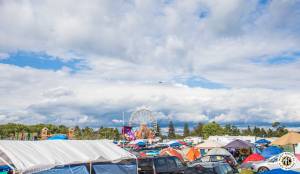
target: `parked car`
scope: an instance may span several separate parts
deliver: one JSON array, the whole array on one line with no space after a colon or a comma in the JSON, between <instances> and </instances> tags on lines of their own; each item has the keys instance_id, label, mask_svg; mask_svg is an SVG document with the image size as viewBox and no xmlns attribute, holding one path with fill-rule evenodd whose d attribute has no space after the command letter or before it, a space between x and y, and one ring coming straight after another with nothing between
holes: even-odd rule
<instances>
[{"instance_id":1,"label":"parked car","mask_svg":"<svg viewBox=\"0 0 300 174\"><path fill-rule=\"evenodd\" d=\"M186 168L187 168L185 164L180 160L176 157L171 156L168 156L164 157L157 157L139 158L138 161L138 170L139 174L165 174L169 173L176 174L183 174Z\"/></svg>"},{"instance_id":2,"label":"parked car","mask_svg":"<svg viewBox=\"0 0 300 174\"><path fill-rule=\"evenodd\" d=\"M208 162L223 162L228 163L231 167L232 169L233 167L234 171L237 171L237 163L231 156L217 155L208 155L204 156L192 162L188 163L189 166L192 166L199 163Z\"/></svg>"},{"instance_id":3,"label":"parked car","mask_svg":"<svg viewBox=\"0 0 300 174\"><path fill-rule=\"evenodd\" d=\"M274 156L264 161L257 162L253 162L252 165L251 169L255 172L260 173L271 170L280 168L280 166L278 162L278 159L280 154L275 156ZM300 167L300 161L297 159L296 158L295 165L290 169L299 169Z\"/></svg>"},{"instance_id":4,"label":"parked car","mask_svg":"<svg viewBox=\"0 0 300 174\"><path fill-rule=\"evenodd\" d=\"M185 174L233 174L235 173L233 168L231 168L231 167L228 163L220 161L221 162L206 162L196 163L193 165L189 167L185 170Z\"/></svg>"}]
</instances>

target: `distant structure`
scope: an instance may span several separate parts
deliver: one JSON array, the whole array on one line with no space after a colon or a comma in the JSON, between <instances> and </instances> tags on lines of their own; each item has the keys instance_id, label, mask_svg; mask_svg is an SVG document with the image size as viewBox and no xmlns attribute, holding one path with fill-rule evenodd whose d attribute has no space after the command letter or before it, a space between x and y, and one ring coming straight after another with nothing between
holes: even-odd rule
<instances>
[{"instance_id":1,"label":"distant structure","mask_svg":"<svg viewBox=\"0 0 300 174\"><path fill-rule=\"evenodd\" d=\"M69 128L68 133L67 135L68 139L73 139L74 138L74 134L75 130L74 128Z\"/></svg>"},{"instance_id":2,"label":"distant structure","mask_svg":"<svg viewBox=\"0 0 300 174\"><path fill-rule=\"evenodd\" d=\"M41 139L43 140L47 140L48 138L48 128L44 127L41 131Z\"/></svg>"}]
</instances>

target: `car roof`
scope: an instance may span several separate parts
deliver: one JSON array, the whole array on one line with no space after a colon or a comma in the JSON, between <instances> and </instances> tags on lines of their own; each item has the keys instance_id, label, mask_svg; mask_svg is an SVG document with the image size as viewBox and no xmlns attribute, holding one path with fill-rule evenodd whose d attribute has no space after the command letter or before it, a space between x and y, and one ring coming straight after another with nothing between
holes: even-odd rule
<instances>
[{"instance_id":1,"label":"car roof","mask_svg":"<svg viewBox=\"0 0 300 174\"><path fill-rule=\"evenodd\" d=\"M227 163L223 162L219 161L221 162L200 162L195 164L198 164L204 167L213 167L221 165L219 164L228 165Z\"/></svg>"}]
</instances>

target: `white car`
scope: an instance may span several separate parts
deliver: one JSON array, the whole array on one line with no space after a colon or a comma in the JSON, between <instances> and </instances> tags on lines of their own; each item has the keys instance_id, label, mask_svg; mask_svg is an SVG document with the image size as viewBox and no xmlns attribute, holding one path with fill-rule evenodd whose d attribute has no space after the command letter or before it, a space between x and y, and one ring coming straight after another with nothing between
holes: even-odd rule
<instances>
[{"instance_id":1,"label":"white car","mask_svg":"<svg viewBox=\"0 0 300 174\"><path fill-rule=\"evenodd\" d=\"M271 170L280 168L280 166L278 162L278 159L279 155L275 155L277 156L274 156L264 161L254 162L253 161L252 167L251 167L254 172L260 173ZM300 167L300 163L298 159L296 159L296 161L295 165L292 169L292 170L299 169Z\"/></svg>"}]
</instances>

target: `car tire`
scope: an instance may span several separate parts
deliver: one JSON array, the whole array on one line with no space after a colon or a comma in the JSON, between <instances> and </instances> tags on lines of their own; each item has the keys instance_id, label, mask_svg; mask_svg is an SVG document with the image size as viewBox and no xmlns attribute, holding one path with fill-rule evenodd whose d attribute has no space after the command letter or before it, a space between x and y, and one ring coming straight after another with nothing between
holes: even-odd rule
<instances>
[{"instance_id":1,"label":"car tire","mask_svg":"<svg viewBox=\"0 0 300 174\"><path fill-rule=\"evenodd\" d=\"M261 167L258 169L258 173L262 173L263 172L268 171L270 170L266 167Z\"/></svg>"}]
</instances>

